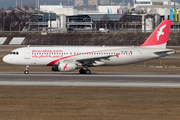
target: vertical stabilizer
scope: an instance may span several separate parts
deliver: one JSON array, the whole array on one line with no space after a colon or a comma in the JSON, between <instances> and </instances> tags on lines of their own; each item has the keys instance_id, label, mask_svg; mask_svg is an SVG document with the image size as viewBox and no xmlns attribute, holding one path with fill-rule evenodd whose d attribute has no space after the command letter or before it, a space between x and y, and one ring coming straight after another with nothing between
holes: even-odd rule
<instances>
[{"instance_id":1,"label":"vertical stabilizer","mask_svg":"<svg viewBox=\"0 0 180 120\"><path fill-rule=\"evenodd\" d=\"M161 48L165 48L166 46L166 45L168 38L171 26L171 24L172 20L166 20L162 21L162 22L151 35L140 47L149 46L157 47Z\"/></svg>"}]
</instances>

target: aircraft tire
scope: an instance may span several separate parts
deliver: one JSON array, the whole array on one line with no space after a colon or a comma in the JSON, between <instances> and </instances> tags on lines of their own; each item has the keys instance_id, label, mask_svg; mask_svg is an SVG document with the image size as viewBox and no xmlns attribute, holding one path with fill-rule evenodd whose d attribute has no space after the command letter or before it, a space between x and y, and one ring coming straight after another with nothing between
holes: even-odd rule
<instances>
[{"instance_id":1,"label":"aircraft tire","mask_svg":"<svg viewBox=\"0 0 180 120\"><path fill-rule=\"evenodd\" d=\"M85 74L91 74L91 72L88 68L85 72L87 73Z\"/></svg>"},{"instance_id":2,"label":"aircraft tire","mask_svg":"<svg viewBox=\"0 0 180 120\"><path fill-rule=\"evenodd\" d=\"M29 72L30 71L26 70L25 69L24 74L29 74Z\"/></svg>"},{"instance_id":3,"label":"aircraft tire","mask_svg":"<svg viewBox=\"0 0 180 120\"><path fill-rule=\"evenodd\" d=\"M84 69L82 67L79 71L79 74L86 74Z\"/></svg>"}]
</instances>

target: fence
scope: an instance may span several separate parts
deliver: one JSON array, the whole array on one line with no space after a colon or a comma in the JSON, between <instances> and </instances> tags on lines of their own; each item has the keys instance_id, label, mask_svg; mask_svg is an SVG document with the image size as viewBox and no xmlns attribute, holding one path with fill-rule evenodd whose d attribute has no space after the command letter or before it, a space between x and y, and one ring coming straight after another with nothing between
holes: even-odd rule
<instances>
[{"instance_id":1,"label":"fence","mask_svg":"<svg viewBox=\"0 0 180 120\"><path fill-rule=\"evenodd\" d=\"M115 29L110 29L110 32L116 32L114 33L119 32L142 32L145 33L152 32L155 30L144 30L146 31L139 29L117 29L113 30ZM100 30L91 29L87 30L89 29L75 29L77 33L98 33L99 31ZM41 33L44 31L0 31L0 33ZM55 31L46 31L46 33L63 33L68 31L53 30ZM170 32L180 32L180 29L173 29L171 28Z\"/></svg>"},{"instance_id":2,"label":"fence","mask_svg":"<svg viewBox=\"0 0 180 120\"><path fill-rule=\"evenodd\" d=\"M27 40L23 42L22 45L60 45L64 46L62 45L71 46L105 46L103 45L108 46L138 46L144 43L144 41L142 40L109 40L111 41L103 40L93 40L89 41L87 40L39 40L33 41ZM170 40L167 42L167 46L179 46L180 44L180 40Z\"/></svg>"}]
</instances>

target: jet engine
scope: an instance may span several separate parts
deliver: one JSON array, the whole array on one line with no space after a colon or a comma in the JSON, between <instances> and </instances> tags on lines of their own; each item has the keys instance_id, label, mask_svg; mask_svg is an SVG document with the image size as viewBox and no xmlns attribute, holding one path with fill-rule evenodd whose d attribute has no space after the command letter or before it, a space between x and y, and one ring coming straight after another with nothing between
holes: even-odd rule
<instances>
[{"instance_id":1,"label":"jet engine","mask_svg":"<svg viewBox=\"0 0 180 120\"><path fill-rule=\"evenodd\" d=\"M74 71L76 69L81 68L81 65L76 64L78 63L72 62L67 62L61 61L63 62L59 62L58 65L53 65L51 68L52 71L60 71L65 72Z\"/></svg>"}]
</instances>

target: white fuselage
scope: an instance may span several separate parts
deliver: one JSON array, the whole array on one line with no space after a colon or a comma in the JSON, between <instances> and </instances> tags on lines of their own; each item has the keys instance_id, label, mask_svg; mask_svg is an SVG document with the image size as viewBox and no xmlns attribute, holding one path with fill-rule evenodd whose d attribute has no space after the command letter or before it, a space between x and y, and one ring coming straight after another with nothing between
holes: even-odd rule
<instances>
[{"instance_id":1,"label":"white fuselage","mask_svg":"<svg viewBox=\"0 0 180 120\"><path fill-rule=\"evenodd\" d=\"M51 66L61 61L75 61L80 59L97 58L105 56L111 56L111 57L104 59L105 58L100 59L100 62L98 62L93 66L106 65L121 65L134 63L148 60L161 57L166 55L159 56L161 55L154 54L155 52L168 50L166 49L145 48L141 47L63 47L59 46L61 47L25 47L16 49L11 52L12 53L7 55L2 59L7 63L17 65L26 65Z\"/></svg>"}]
</instances>

